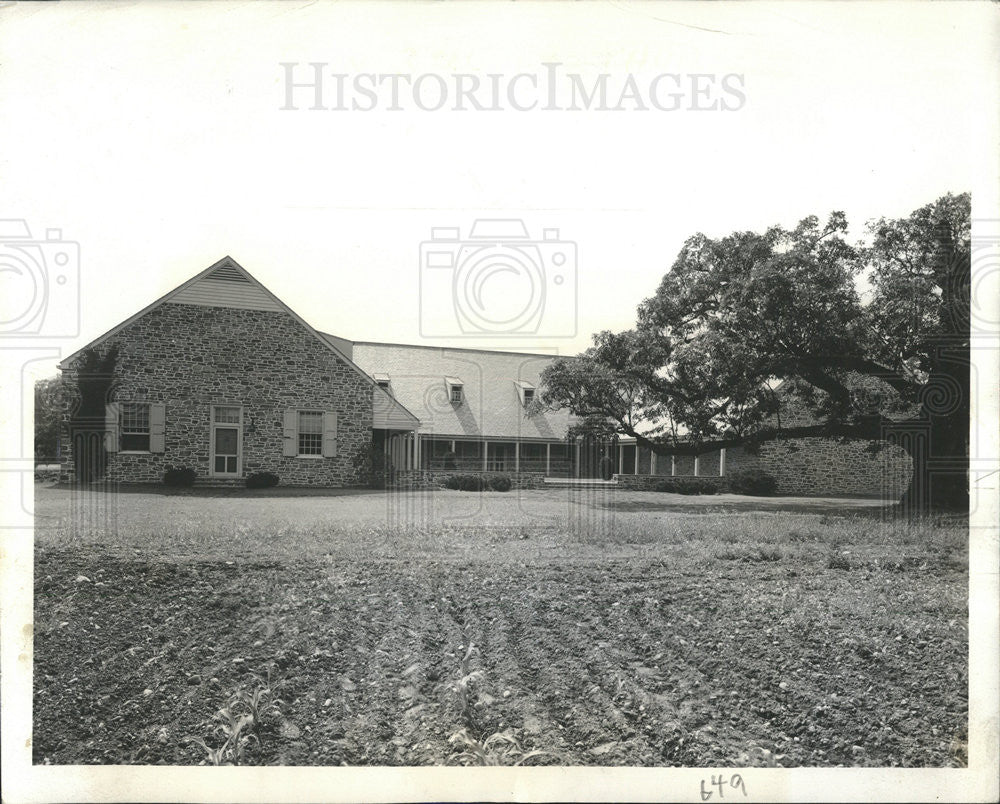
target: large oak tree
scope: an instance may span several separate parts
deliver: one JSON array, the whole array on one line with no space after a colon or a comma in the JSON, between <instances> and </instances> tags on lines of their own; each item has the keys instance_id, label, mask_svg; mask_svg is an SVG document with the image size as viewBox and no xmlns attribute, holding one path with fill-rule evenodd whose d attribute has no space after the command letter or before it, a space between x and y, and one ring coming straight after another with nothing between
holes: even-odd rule
<instances>
[{"instance_id":1,"label":"large oak tree","mask_svg":"<svg viewBox=\"0 0 1000 804\"><path fill-rule=\"evenodd\" d=\"M698 233L687 240L656 292L639 306L636 328L623 332L599 332L584 355L555 361L544 373L542 401L614 427L660 454L687 454L777 439L813 436L866 440L875 449L897 442L913 459L914 475L903 502L915 507L966 507L968 502L970 197L949 194L901 219L871 221L864 244L848 243L846 216L835 212L824 222L809 216L791 230L776 226L762 233L738 232L717 240ZM782 423L779 411L782 398L809 412L808 422Z\"/></svg>"}]
</instances>

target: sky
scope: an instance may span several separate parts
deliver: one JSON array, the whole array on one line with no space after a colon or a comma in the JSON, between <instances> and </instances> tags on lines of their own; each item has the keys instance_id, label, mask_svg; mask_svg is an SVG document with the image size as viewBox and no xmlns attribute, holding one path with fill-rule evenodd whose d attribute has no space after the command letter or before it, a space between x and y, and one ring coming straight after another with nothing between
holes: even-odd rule
<instances>
[{"instance_id":1,"label":"sky","mask_svg":"<svg viewBox=\"0 0 1000 804\"><path fill-rule=\"evenodd\" d=\"M901 216L949 191L974 191L977 207L996 209L996 119L995 53L1000 52L997 8L976 3L782 4L468 3L154 3L6 4L0 8L0 175L3 219L24 219L37 243L52 229L79 245L79 287L51 287L48 303L54 311L79 300L79 327L52 314L37 338L66 356L222 257L229 254L316 328L353 339L575 353L589 345L591 332L630 327L638 304L653 292L685 239L698 231L717 236L844 210L857 237L873 216ZM441 323L454 307L456 266L432 272L422 247L436 228L458 228L457 240L437 250L455 256L477 219L520 219L534 242L548 229L553 241L521 250L521 272L490 272L485 315ZM613 110L515 109L533 99L529 77L491 110L453 109L455 73L498 78L501 89L522 72L539 81L557 63L556 106L571 106L574 74L588 88L605 73ZM308 84L313 63L322 64L322 105L336 106L334 73L350 87L360 74L425 76L418 104L405 82L396 111L382 83L375 109L312 109L314 90L293 87L289 110L287 79ZM498 311L528 309L543 294L545 307L512 335ZM683 97L652 106L649 85L661 75ZM630 76L644 101L615 103ZM31 371L52 374L58 357L37 360ZM558 287L550 283L556 251L564 261ZM448 103L433 111L435 88L444 85ZM6 275L8 306L21 298ZM369 96L348 93L347 107Z\"/></svg>"}]
</instances>

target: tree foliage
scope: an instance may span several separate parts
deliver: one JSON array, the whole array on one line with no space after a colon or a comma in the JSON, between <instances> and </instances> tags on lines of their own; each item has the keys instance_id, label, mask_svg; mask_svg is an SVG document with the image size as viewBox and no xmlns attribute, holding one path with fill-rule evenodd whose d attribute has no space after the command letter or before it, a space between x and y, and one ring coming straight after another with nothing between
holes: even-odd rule
<instances>
[{"instance_id":1,"label":"tree foliage","mask_svg":"<svg viewBox=\"0 0 1000 804\"><path fill-rule=\"evenodd\" d=\"M63 404L60 380L59 376L36 381L34 388L34 451L37 458L51 458L57 456L59 449L59 435Z\"/></svg>"},{"instance_id":2,"label":"tree foliage","mask_svg":"<svg viewBox=\"0 0 1000 804\"><path fill-rule=\"evenodd\" d=\"M901 219L871 221L865 243L848 242L846 216L836 211L823 222L811 215L789 230L776 225L761 233L739 231L718 240L699 233L687 239L654 295L639 305L636 327L623 333L599 332L581 357L556 361L545 370L543 400L587 418L601 418L661 454L689 453L785 437L825 436L879 441L918 431L926 435L899 441L915 459L915 492L923 501L962 503L967 490L964 470L930 481L926 467L936 458L967 462L969 315L970 197L949 194ZM809 416L782 423L780 409L791 401Z\"/></svg>"}]
</instances>

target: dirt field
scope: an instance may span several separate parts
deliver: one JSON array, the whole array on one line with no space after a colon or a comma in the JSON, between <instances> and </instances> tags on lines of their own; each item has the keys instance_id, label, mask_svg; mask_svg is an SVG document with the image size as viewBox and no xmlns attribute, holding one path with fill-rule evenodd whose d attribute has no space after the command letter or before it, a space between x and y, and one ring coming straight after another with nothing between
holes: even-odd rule
<instances>
[{"instance_id":1,"label":"dirt field","mask_svg":"<svg viewBox=\"0 0 1000 804\"><path fill-rule=\"evenodd\" d=\"M39 487L36 498L34 761L38 763L207 763L225 747L241 713L253 717L215 760L265 764L423 765L448 762L605 765L964 766L967 713L967 523L959 520L906 525L882 521L870 502L682 498L668 494L608 491L311 496L174 496L136 492L110 496Z\"/></svg>"}]
</instances>

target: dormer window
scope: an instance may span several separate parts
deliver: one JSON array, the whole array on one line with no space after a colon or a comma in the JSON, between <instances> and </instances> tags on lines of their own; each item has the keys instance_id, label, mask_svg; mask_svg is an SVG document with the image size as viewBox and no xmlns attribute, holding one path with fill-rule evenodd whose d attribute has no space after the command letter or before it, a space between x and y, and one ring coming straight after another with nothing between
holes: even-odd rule
<instances>
[{"instance_id":1,"label":"dormer window","mask_svg":"<svg viewBox=\"0 0 1000 804\"><path fill-rule=\"evenodd\" d=\"M516 381L515 385L518 391L521 403L523 407L528 407L533 401L535 397L535 388L533 384L521 381Z\"/></svg>"},{"instance_id":2,"label":"dormer window","mask_svg":"<svg viewBox=\"0 0 1000 804\"><path fill-rule=\"evenodd\" d=\"M445 377L446 385L448 389L448 397L451 403L455 405L461 405L464 400L464 386L462 382L459 378L451 377Z\"/></svg>"},{"instance_id":3,"label":"dormer window","mask_svg":"<svg viewBox=\"0 0 1000 804\"><path fill-rule=\"evenodd\" d=\"M391 384L389 375L384 373L374 373L372 376L377 385L386 392L391 394Z\"/></svg>"}]
</instances>

